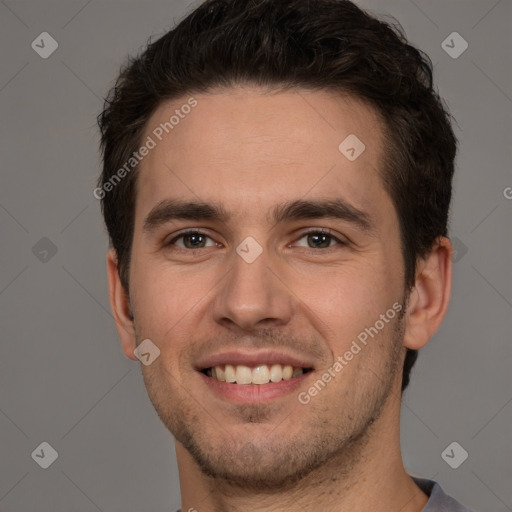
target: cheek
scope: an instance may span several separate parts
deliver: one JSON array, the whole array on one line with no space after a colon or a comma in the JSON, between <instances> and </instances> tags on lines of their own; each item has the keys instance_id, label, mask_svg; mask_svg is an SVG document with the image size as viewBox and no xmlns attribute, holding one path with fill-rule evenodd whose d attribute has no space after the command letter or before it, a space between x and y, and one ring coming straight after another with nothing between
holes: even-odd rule
<instances>
[{"instance_id":1,"label":"cheek","mask_svg":"<svg viewBox=\"0 0 512 512\"><path fill-rule=\"evenodd\" d=\"M208 293L214 286L214 279L207 273L191 273L177 267L173 268L148 260L147 264L143 263L138 266L136 261L133 262L134 306L137 313L137 322L143 336L158 339L163 341L169 337L175 338L180 329L181 325L187 323L203 306L203 302L207 299Z\"/></svg>"},{"instance_id":2,"label":"cheek","mask_svg":"<svg viewBox=\"0 0 512 512\"><path fill-rule=\"evenodd\" d=\"M396 302L401 300L399 281L395 271L389 271L389 265L384 264L384 258L376 258L369 262L357 261L349 262L327 271L311 272L295 282L291 288L298 299L298 308L302 308L302 314L309 317L310 321L331 346L331 351L336 355L344 353L361 332L370 327Z\"/></svg>"}]
</instances>

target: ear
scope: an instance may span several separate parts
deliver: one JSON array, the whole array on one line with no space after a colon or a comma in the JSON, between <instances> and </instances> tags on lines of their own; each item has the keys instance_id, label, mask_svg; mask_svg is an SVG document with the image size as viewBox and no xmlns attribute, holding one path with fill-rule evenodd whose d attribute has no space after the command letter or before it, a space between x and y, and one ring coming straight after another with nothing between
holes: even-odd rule
<instances>
[{"instance_id":1,"label":"ear","mask_svg":"<svg viewBox=\"0 0 512 512\"><path fill-rule=\"evenodd\" d=\"M446 313L449 302L452 280L452 262L453 248L449 239L445 237L438 237L427 256L418 259L415 282L414 286L410 293L406 316L406 327L404 337L404 347L417 350L423 347L435 333L438 329Z\"/></svg>"},{"instance_id":2,"label":"ear","mask_svg":"<svg viewBox=\"0 0 512 512\"><path fill-rule=\"evenodd\" d=\"M134 325L130 307L129 298L121 282L118 268L117 255L113 248L108 250L107 257L107 268L109 288L109 296L111 307L113 313L117 331L120 338L123 352L129 358L133 360L137 360L134 351L136 347L136 341Z\"/></svg>"}]
</instances>

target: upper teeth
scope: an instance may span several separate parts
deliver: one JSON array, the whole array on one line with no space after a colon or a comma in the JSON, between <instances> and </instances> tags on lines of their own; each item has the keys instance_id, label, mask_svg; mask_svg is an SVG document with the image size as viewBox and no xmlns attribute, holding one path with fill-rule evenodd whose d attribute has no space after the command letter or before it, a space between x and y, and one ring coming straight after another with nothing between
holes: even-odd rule
<instances>
[{"instance_id":1,"label":"upper teeth","mask_svg":"<svg viewBox=\"0 0 512 512\"><path fill-rule=\"evenodd\" d=\"M227 365L223 366L215 366L207 370L207 375L220 381L224 381L229 383L246 384L266 384L270 382L279 382L282 380L288 380L303 374L303 368L294 368L290 365L286 365L274 364L270 366L264 364L256 366L253 368L243 365Z\"/></svg>"}]
</instances>

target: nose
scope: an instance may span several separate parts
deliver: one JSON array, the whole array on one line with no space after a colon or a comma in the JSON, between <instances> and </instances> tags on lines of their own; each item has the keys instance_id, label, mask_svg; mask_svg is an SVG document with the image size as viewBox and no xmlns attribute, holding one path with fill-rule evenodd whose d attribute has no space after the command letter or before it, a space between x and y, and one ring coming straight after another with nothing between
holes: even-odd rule
<instances>
[{"instance_id":1,"label":"nose","mask_svg":"<svg viewBox=\"0 0 512 512\"><path fill-rule=\"evenodd\" d=\"M293 295L285 283L279 272L278 262L272 261L265 249L252 263L247 261L237 253L232 254L232 266L220 284L212 305L214 320L225 327L232 329L236 326L245 331L252 331L264 328L279 327L287 324L292 317L293 309Z\"/></svg>"}]
</instances>

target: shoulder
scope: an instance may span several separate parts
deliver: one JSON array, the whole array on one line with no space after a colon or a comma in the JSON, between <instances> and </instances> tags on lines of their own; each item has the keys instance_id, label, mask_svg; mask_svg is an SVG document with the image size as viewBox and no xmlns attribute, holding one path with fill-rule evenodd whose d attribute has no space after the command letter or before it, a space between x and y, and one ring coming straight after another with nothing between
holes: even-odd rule
<instances>
[{"instance_id":1,"label":"shoulder","mask_svg":"<svg viewBox=\"0 0 512 512\"><path fill-rule=\"evenodd\" d=\"M453 498L445 493L439 484L431 480L424 479L411 476L420 489L426 493L429 497L427 504L421 512L474 512L470 509L469 509Z\"/></svg>"}]
</instances>

